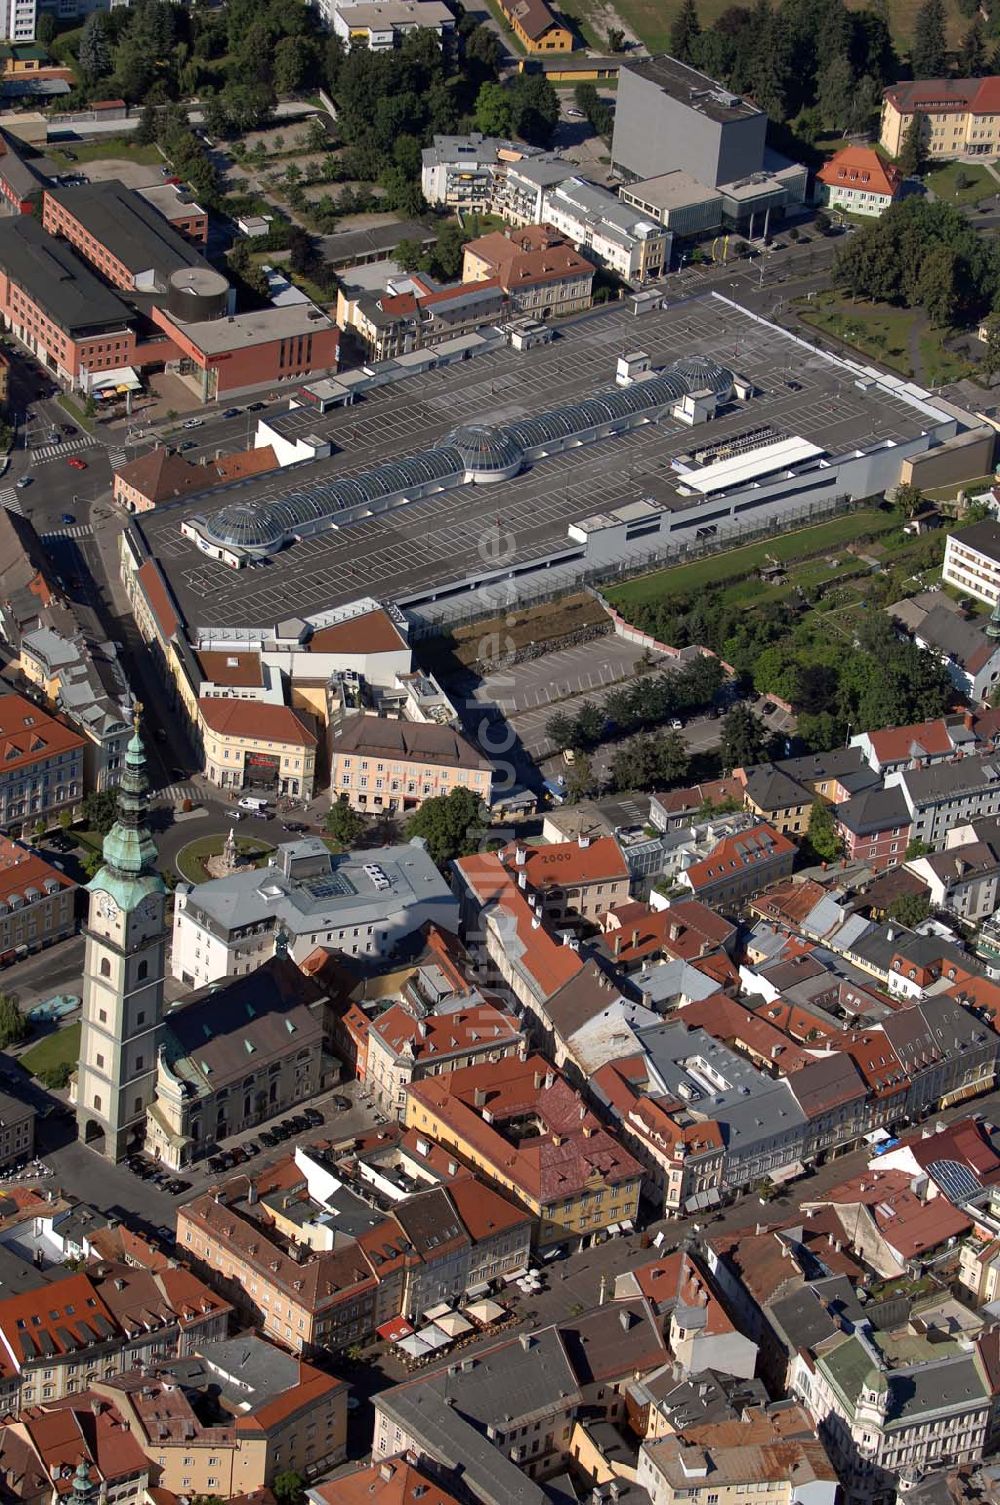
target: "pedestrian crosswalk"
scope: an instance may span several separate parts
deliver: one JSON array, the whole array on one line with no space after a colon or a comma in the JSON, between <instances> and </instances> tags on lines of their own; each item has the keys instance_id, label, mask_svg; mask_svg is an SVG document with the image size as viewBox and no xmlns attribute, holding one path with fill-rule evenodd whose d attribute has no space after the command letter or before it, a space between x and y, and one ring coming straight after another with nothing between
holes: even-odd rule
<instances>
[{"instance_id":1,"label":"pedestrian crosswalk","mask_svg":"<svg viewBox=\"0 0 1000 1505\"><path fill-rule=\"evenodd\" d=\"M70 443L48 444L31 450L31 459L34 464L42 463L55 458L67 458L96 445L97 441L93 435L86 434L75 439Z\"/></svg>"},{"instance_id":2,"label":"pedestrian crosswalk","mask_svg":"<svg viewBox=\"0 0 1000 1505\"><path fill-rule=\"evenodd\" d=\"M92 536L93 530L90 524L77 524L52 530L41 535L42 543L59 538L68 538L77 539Z\"/></svg>"},{"instance_id":3,"label":"pedestrian crosswalk","mask_svg":"<svg viewBox=\"0 0 1000 1505\"><path fill-rule=\"evenodd\" d=\"M0 505L6 510L19 516L25 516L17 488L12 486L0 490Z\"/></svg>"},{"instance_id":4,"label":"pedestrian crosswalk","mask_svg":"<svg viewBox=\"0 0 1000 1505\"><path fill-rule=\"evenodd\" d=\"M168 785L154 792L153 798L160 802L181 803L185 798L197 803L201 796L198 787L192 783L181 783Z\"/></svg>"},{"instance_id":5,"label":"pedestrian crosswalk","mask_svg":"<svg viewBox=\"0 0 1000 1505\"><path fill-rule=\"evenodd\" d=\"M111 447L108 451L110 465L113 471L121 469L127 462L127 455L125 450L119 447Z\"/></svg>"}]
</instances>

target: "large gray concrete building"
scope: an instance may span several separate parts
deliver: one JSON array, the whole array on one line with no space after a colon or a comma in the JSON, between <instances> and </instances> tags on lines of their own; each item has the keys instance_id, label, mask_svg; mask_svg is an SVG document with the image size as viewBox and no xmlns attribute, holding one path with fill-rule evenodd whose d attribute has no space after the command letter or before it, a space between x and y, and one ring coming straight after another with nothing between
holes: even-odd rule
<instances>
[{"instance_id":1,"label":"large gray concrete building","mask_svg":"<svg viewBox=\"0 0 1000 1505\"><path fill-rule=\"evenodd\" d=\"M712 189L763 170L767 116L763 110L698 71L667 55L624 64L620 69L612 147L612 169L628 181L648 179L679 168Z\"/></svg>"}]
</instances>

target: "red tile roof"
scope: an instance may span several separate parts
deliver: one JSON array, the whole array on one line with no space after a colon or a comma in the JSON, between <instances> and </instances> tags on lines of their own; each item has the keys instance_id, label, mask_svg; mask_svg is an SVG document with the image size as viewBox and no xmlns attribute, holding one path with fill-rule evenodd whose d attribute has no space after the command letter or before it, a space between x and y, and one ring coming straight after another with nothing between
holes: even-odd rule
<instances>
[{"instance_id":1,"label":"red tile roof","mask_svg":"<svg viewBox=\"0 0 1000 1505\"><path fill-rule=\"evenodd\" d=\"M786 836L765 822L758 822L748 829L733 835L723 836L707 857L690 865L685 871L685 876L694 891L711 887L723 879L768 863L779 857L793 855L796 850L795 844Z\"/></svg>"},{"instance_id":2,"label":"red tile roof","mask_svg":"<svg viewBox=\"0 0 1000 1505\"><path fill-rule=\"evenodd\" d=\"M539 997L549 998L580 972L583 963L577 952L557 941L543 925L536 925L525 893L520 890L513 875L504 867L497 853L477 853L457 861L455 865L482 907L494 905L509 917L514 926L521 949L519 965L533 977Z\"/></svg>"},{"instance_id":3,"label":"red tile roof","mask_svg":"<svg viewBox=\"0 0 1000 1505\"><path fill-rule=\"evenodd\" d=\"M0 1336L17 1369L47 1353L61 1355L122 1337L122 1331L88 1274L79 1273L68 1275L39 1291L0 1298ZM44 1350L40 1340L45 1337Z\"/></svg>"},{"instance_id":4,"label":"red tile roof","mask_svg":"<svg viewBox=\"0 0 1000 1505\"><path fill-rule=\"evenodd\" d=\"M462 1054L474 1048L483 1053L488 1047L509 1046L519 1038L522 1027L512 1014L502 1012L491 1004L479 1004L440 1014L431 1013L419 1020L400 1003L396 1003L370 1023L369 1035L378 1036L394 1053L407 1051L414 1061L446 1061L450 1055Z\"/></svg>"},{"instance_id":5,"label":"red tile roof","mask_svg":"<svg viewBox=\"0 0 1000 1505\"><path fill-rule=\"evenodd\" d=\"M954 745L944 718L935 719L900 727L885 728L868 734L873 751L880 765L909 760L913 756L946 757L953 751Z\"/></svg>"},{"instance_id":6,"label":"red tile roof","mask_svg":"<svg viewBox=\"0 0 1000 1505\"><path fill-rule=\"evenodd\" d=\"M367 654L405 650L408 646L406 639L399 627L382 607L314 630L306 645L308 651L320 653L349 654Z\"/></svg>"},{"instance_id":7,"label":"red tile roof","mask_svg":"<svg viewBox=\"0 0 1000 1505\"><path fill-rule=\"evenodd\" d=\"M527 846L515 842L506 847L500 854L508 870L516 875L523 871L531 887L543 891L549 887L596 883L627 879L629 875L627 864L615 837L607 836L591 840L551 843L538 846Z\"/></svg>"},{"instance_id":8,"label":"red tile roof","mask_svg":"<svg viewBox=\"0 0 1000 1505\"><path fill-rule=\"evenodd\" d=\"M523 287L543 284L571 276L581 277L595 272L595 265L578 253L552 225L540 224L511 230L507 233L495 231L468 242L464 249L466 254L475 256L488 265L502 287L508 292Z\"/></svg>"},{"instance_id":9,"label":"red tile roof","mask_svg":"<svg viewBox=\"0 0 1000 1505\"><path fill-rule=\"evenodd\" d=\"M203 651L195 654L205 682L232 687L251 688L262 687L264 683L261 658L259 652L239 652Z\"/></svg>"},{"instance_id":10,"label":"red tile roof","mask_svg":"<svg viewBox=\"0 0 1000 1505\"><path fill-rule=\"evenodd\" d=\"M884 162L876 150L859 146L848 146L837 152L820 170L817 175L820 181L831 187L850 187L892 198L898 193L902 179L899 169L890 163Z\"/></svg>"},{"instance_id":11,"label":"red tile roof","mask_svg":"<svg viewBox=\"0 0 1000 1505\"><path fill-rule=\"evenodd\" d=\"M46 885L60 890L74 888L74 883L64 873L7 836L0 834L0 900L6 901L14 894L20 895L23 899L29 886L42 894L46 893Z\"/></svg>"},{"instance_id":12,"label":"red tile roof","mask_svg":"<svg viewBox=\"0 0 1000 1505\"><path fill-rule=\"evenodd\" d=\"M164 576L155 560L151 559L143 563L137 571L137 576L162 639L166 642L170 640L182 625L182 619L178 610L174 604Z\"/></svg>"},{"instance_id":13,"label":"red tile roof","mask_svg":"<svg viewBox=\"0 0 1000 1505\"><path fill-rule=\"evenodd\" d=\"M525 1060L512 1057L421 1080L408 1087L409 1096L455 1135L457 1143L471 1146L485 1167L492 1167L534 1201L543 1203L580 1194L595 1175L610 1185L633 1181L643 1174L640 1165L613 1139L570 1086L543 1056L534 1055ZM529 1116L537 1121L540 1132L532 1136L505 1136L503 1125ZM490 1123L483 1116L484 1109L490 1113Z\"/></svg>"},{"instance_id":14,"label":"red tile roof","mask_svg":"<svg viewBox=\"0 0 1000 1505\"><path fill-rule=\"evenodd\" d=\"M309 1493L324 1505L458 1505L458 1497L446 1490L406 1455L381 1460L352 1474L343 1475L328 1483L313 1486Z\"/></svg>"},{"instance_id":15,"label":"red tile roof","mask_svg":"<svg viewBox=\"0 0 1000 1505\"><path fill-rule=\"evenodd\" d=\"M978 115L1000 113L1000 76L988 76L981 78L949 78L899 82L884 90L884 98L902 113L908 114L914 111L942 113L968 112Z\"/></svg>"},{"instance_id":16,"label":"red tile roof","mask_svg":"<svg viewBox=\"0 0 1000 1505\"><path fill-rule=\"evenodd\" d=\"M200 713L207 727L217 735L312 747L317 745L317 736L306 727L291 707L223 697L200 697L198 703Z\"/></svg>"},{"instance_id":17,"label":"red tile roof","mask_svg":"<svg viewBox=\"0 0 1000 1505\"><path fill-rule=\"evenodd\" d=\"M47 759L67 751L84 747L84 738L26 698L16 693L0 695L0 770L6 772L17 767L26 767L41 759Z\"/></svg>"}]
</instances>

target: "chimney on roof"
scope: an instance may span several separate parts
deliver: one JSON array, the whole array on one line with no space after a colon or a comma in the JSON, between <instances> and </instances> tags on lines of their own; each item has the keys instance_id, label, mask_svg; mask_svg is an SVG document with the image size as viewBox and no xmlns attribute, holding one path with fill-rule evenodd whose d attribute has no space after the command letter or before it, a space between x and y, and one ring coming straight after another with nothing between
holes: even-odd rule
<instances>
[{"instance_id":1,"label":"chimney on roof","mask_svg":"<svg viewBox=\"0 0 1000 1505\"><path fill-rule=\"evenodd\" d=\"M891 942L895 939L894 930L891 926L887 928L886 937L887 941Z\"/></svg>"},{"instance_id":2,"label":"chimney on roof","mask_svg":"<svg viewBox=\"0 0 1000 1505\"><path fill-rule=\"evenodd\" d=\"M485 1105L487 1098L487 1094L485 1088L476 1088L474 1092L474 1106L481 1107Z\"/></svg>"},{"instance_id":3,"label":"chimney on roof","mask_svg":"<svg viewBox=\"0 0 1000 1505\"><path fill-rule=\"evenodd\" d=\"M578 845L580 849L587 849L591 843L591 837L581 831L578 835Z\"/></svg>"},{"instance_id":4,"label":"chimney on roof","mask_svg":"<svg viewBox=\"0 0 1000 1505\"><path fill-rule=\"evenodd\" d=\"M395 1471L391 1463L387 1461L383 1461L379 1467L379 1476L385 1482L389 1482L393 1479Z\"/></svg>"},{"instance_id":5,"label":"chimney on roof","mask_svg":"<svg viewBox=\"0 0 1000 1505\"><path fill-rule=\"evenodd\" d=\"M965 729L971 732L974 728L974 717L973 713L970 709L966 709L963 713L963 722Z\"/></svg>"},{"instance_id":6,"label":"chimney on roof","mask_svg":"<svg viewBox=\"0 0 1000 1505\"><path fill-rule=\"evenodd\" d=\"M515 865L522 866L526 863L527 855L526 848L518 844L515 848Z\"/></svg>"},{"instance_id":7,"label":"chimney on roof","mask_svg":"<svg viewBox=\"0 0 1000 1505\"><path fill-rule=\"evenodd\" d=\"M555 1073L551 1070L547 1070L544 1077L544 1087L546 1090L551 1089L554 1084L555 1078Z\"/></svg>"},{"instance_id":8,"label":"chimney on roof","mask_svg":"<svg viewBox=\"0 0 1000 1505\"><path fill-rule=\"evenodd\" d=\"M636 948L639 942L640 932L638 928L634 928L631 934L631 943L632 948Z\"/></svg>"},{"instance_id":9,"label":"chimney on roof","mask_svg":"<svg viewBox=\"0 0 1000 1505\"><path fill-rule=\"evenodd\" d=\"M683 927L679 921L675 920L671 924L668 932L670 940L676 942L680 937Z\"/></svg>"},{"instance_id":10,"label":"chimney on roof","mask_svg":"<svg viewBox=\"0 0 1000 1505\"><path fill-rule=\"evenodd\" d=\"M532 914L531 925L533 929L538 929L541 925L540 917L536 914Z\"/></svg>"},{"instance_id":11,"label":"chimney on roof","mask_svg":"<svg viewBox=\"0 0 1000 1505\"><path fill-rule=\"evenodd\" d=\"M255 1205L258 1200L258 1195L255 1181L252 1177L248 1177L247 1190L247 1201L248 1205Z\"/></svg>"},{"instance_id":12,"label":"chimney on roof","mask_svg":"<svg viewBox=\"0 0 1000 1505\"><path fill-rule=\"evenodd\" d=\"M527 886L527 877L526 872L522 871L518 875L518 886L521 891L525 890Z\"/></svg>"},{"instance_id":13,"label":"chimney on roof","mask_svg":"<svg viewBox=\"0 0 1000 1505\"><path fill-rule=\"evenodd\" d=\"M623 1331L628 1332L632 1325L632 1313L626 1308L619 1313L619 1321Z\"/></svg>"},{"instance_id":14,"label":"chimney on roof","mask_svg":"<svg viewBox=\"0 0 1000 1505\"><path fill-rule=\"evenodd\" d=\"M523 1351L528 1352L532 1346L532 1336L528 1333L521 1333L519 1336L519 1340Z\"/></svg>"},{"instance_id":15,"label":"chimney on roof","mask_svg":"<svg viewBox=\"0 0 1000 1505\"><path fill-rule=\"evenodd\" d=\"M616 958L620 955L621 945L621 934L620 929L615 935L613 943L613 953Z\"/></svg>"}]
</instances>

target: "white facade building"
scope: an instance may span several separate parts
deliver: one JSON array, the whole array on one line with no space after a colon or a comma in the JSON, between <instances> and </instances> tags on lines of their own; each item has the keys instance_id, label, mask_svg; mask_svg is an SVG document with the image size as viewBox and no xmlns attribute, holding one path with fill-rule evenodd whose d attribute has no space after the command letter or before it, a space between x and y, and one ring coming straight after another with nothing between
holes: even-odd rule
<instances>
[{"instance_id":1,"label":"white facade building","mask_svg":"<svg viewBox=\"0 0 1000 1505\"><path fill-rule=\"evenodd\" d=\"M191 988L254 971L274 953L280 931L288 937L288 954L300 964L318 947L332 947L354 956L388 957L399 942L430 921L447 930L457 932L458 904L421 842L334 857L319 838L309 837L279 846L265 869L248 868L198 885L178 884L175 897L171 964L173 976Z\"/></svg>"},{"instance_id":2,"label":"white facade building","mask_svg":"<svg viewBox=\"0 0 1000 1505\"><path fill-rule=\"evenodd\" d=\"M591 255L628 282L655 280L666 274L670 267L671 232L620 200L613 194L577 176L547 189L543 196L543 219L566 236L583 253Z\"/></svg>"},{"instance_id":3,"label":"white facade building","mask_svg":"<svg viewBox=\"0 0 1000 1505\"><path fill-rule=\"evenodd\" d=\"M0 23L3 27L1 40L14 44L26 44L35 41L36 21L36 0L2 0L0 7Z\"/></svg>"},{"instance_id":4,"label":"white facade building","mask_svg":"<svg viewBox=\"0 0 1000 1505\"><path fill-rule=\"evenodd\" d=\"M982 521L949 535L947 539L941 579L960 590L992 607L1000 598L1000 524L994 521Z\"/></svg>"},{"instance_id":5,"label":"white facade building","mask_svg":"<svg viewBox=\"0 0 1000 1505\"><path fill-rule=\"evenodd\" d=\"M332 25L334 32L346 42L348 47L362 45L373 51L387 51L396 48L409 33L416 31L429 31L436 35L441 46L455 31L455 17L443 0L363 0L359 4L338 6L333 10Z\"/></svg>"}]
</instances>

